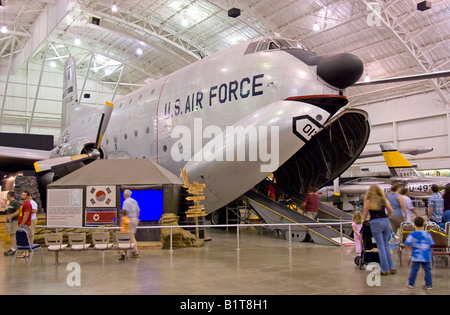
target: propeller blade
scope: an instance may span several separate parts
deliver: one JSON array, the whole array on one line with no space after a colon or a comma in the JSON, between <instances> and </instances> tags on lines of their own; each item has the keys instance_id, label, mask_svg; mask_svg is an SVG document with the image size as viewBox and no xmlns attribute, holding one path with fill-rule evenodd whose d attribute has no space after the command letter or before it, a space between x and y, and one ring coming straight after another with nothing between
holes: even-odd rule
<instances>
[{"instance_id":1,"label":"propeller blade","mask_svg":"<svg viewBox=\"0 0 450 315\"><path fill-rule=\"evenodd\" d=\"M102 141L103 136L107 128L114 107L113 103L107 102L105 102L104 110L103 111L100 122L97 136L96 141L96 148L99 149Z\"/></svg>"},{"instance_id":2,"label":"propeller blade","mask_svg":"<svg viewBox=\"0 0 450 315\"><path fill-rule=\"evenodd\" d=\"M108 125L114 106L111 102L105 102L105 104L102 115L100 121L98 132L95 144L96 148L91 152L87 154L83 154L74 156L67 156L61 157L42 160L38 161L34 163L35 170L37 173L51 170L53 168L66 166L70 164L77 163L81 162L88 159L97 159L100 157L100 153L98 150L101 145L102 139Z\"/></svg>"},{"instance_id":3,"label":"propeller blade","mask_svg":"<svg viewBox=\"0 0 450 315\"><path fill-rule=\"evenodd\" d=\"M66 165L73 163L81 162L87 159L91 158L91 156L87 154L81 154L83 155L71 156L67 156L38 161L34 163L35 170L37 173L51 170L53 168L51 167Z\"/></svg>"},{"instance_id":4,"label":"propeller blade","mask_svg":"<svg viewBox=\"0 0 450 315\"><path fill-rule=\"evenodd\" d=\"M444 70L446 71L441 71L429 73L413 75L403 76L399 77L389 78L364 82L358 82L351 86L363 86L380 84L391 83L420 80L430 79L450 76L450 70Z\"/></svg>"}]
</instances>

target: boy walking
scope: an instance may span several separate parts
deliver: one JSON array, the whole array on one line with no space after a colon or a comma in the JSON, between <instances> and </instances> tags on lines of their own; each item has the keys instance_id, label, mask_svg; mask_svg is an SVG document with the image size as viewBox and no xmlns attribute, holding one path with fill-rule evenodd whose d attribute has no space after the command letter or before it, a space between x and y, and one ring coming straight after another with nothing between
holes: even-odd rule
<instances>
[{"instance_id":1,"label":"boy walking","mask_svg":"<svg viewBox=\"0 0 450 315\"><path fill-rule=\"evenodd\" d=\"M130 219L129 219L127 210L122 210L122 212L121 227L120 232L130 232ZM121 258L120 256L119 261L123 261L127 260L126 253L126 251L125 250L121 250L120 252L121 254Z\"/></svg>"},{"instance_id":2,"label":"boy walking","mask_svg":"<svg viewBox=\"0 0 450 315\"><path fill-rule=\"evenodd\" d=\"M425 272L425 284L423 288L428 290L432 289L431 259L431 246L434 245L434 241L429 233L423 230L424 228L424 219L421 217L415 217L414 223L416 227L416 231L410 233L405 242L405 245L411 247L412 251L411 261L412 261L411 269L407 285L408 288L412 289L414 286L418 271L421 265Z\"/></svg>"}]
</instances>

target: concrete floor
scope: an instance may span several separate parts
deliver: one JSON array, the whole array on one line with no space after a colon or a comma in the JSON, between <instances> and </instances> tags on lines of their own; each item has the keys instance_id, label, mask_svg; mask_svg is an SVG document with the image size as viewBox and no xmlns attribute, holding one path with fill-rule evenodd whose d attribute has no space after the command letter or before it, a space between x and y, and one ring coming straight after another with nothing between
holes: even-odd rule
<instances>
[{"instance_id":1,"label":"concrete floor","mask_svg":"<svg viewBox=\"0 0 450 315\"><path fill-rule=\"evenodd\" d=\"M236 232L209 230L212 241L201 248L175 249L173 253L163 249L141 250L141 258L118 262L119 254L116 250L106 252L103 259L101 252L90 250L86 252L73 252L69 250L60 253L61 265L54 265L54 254L43 249L44 263L41 265L38 251L29 270L24 260L19 258L11 268L11 257L0 256L0 294L103 294L206 295L287 295L310 294L416 294L420 295L427 294L437 295L450 293L450 267L445 266L443 260L438 258L432 271L434 290L425 292L421 287L423 283L423 271L419 272L415 290L405 287L409 272L409 266L398 267L398 274L381 278L380 286L369 287L366 280L371 271L361 270L354 264L354 247L339 248L307 243L293 243L293 249L289 251L287 240L277 239L270 234L260 235L254 231L249 232L243 227L240 234L240 250L236 251ZM81 286L68 286L67 279L73 270L66 270L71 262L79 263L81 273ZM408 254L404 253L406 262Z\"/></svg>"}]
</instances>

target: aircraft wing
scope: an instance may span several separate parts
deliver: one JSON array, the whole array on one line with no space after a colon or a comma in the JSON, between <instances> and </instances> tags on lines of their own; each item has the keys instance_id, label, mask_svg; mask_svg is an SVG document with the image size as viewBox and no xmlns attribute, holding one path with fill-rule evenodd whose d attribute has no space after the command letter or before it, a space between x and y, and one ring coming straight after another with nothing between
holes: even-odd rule
<instances>
[{"instance_id":1,"label":"aircraft wing","mask_svg":"<svg viewBox=\"0 0 450 315\"><path fill-rule=\"evenodd\" d=\"M414 147L408 148L401 150L399 150L400 153L405 154L415 155L427 153L433 151L433 147L426 147L423 146L419 147ZM368 158L382 156L382 152L380 151L365 151L358 157L361 158Z\"/></svg>"},{"instance_id":2,"label":"aircraft wing","mask_svg":"<svg viewBox=\"0 0 450 315\"><path fill-rule=\"evenodd\" d=\"M450 76L450 71L448 70L444 70L446 71L441 71L429 73L418 74L398 77L376 80L365 82L364 81L355 83L353 86L362 86L379 84L394 83L400 82L411 81L430 79Z\"/></svg>"},{"instance_id":3,"label":"aircraft wing","mask_svg":"<svg viewBox=\"0 0 450 315\"><path fill-rule=\"evenodd\" d=\"M34 170L33 164L38 161L50 158L50 151L31 149L10 147L4 146L0 146L0 170L7 172L15 172L23 170Z\"/></svg>"}]
</instances>

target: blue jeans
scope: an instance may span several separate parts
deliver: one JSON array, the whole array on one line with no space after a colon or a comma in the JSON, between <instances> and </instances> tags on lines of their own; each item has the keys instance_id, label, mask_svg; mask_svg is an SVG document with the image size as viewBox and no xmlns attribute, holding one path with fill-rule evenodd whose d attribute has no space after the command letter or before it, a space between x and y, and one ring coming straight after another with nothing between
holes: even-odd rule
<instances>
[{"instance_id":1,"label":"blue jeans","mask_svg":"<svg viewBox=\"0 0 450 315\"><path fill-rule=\"evenodd\" d=\"M432 285L431 263L432 262L412 262L408 283L410 286L414 286L418 271L419 271L420 267L421 266L422 266L425 272L425 285L431 287Z\"/></svg>"},{"instance_id":2,"label":"blue jeans","mask_svg":"<svg viewBox=\"0 0 450 315\"><path fill-rule=\"evenodd\" d=\"M387 272L394 268L389 247L389 240L391 232L391 227L390 222L388 218L381 218L375 219L370 221L371 230L374 238L377 245L379 255L381 263L381 271Z\"/></svg>"},{"instance_id":3,"label":"blue jeans","mask_svg":"<svg viewBox=\"0 0 450 315\"><path fill-rule=\"evenodd\" d=\"M450 222L450 210L445 210L447 211L444 211L442 218L442 223L445 225L446 222Z\"/></svg>"}]
</instances>

